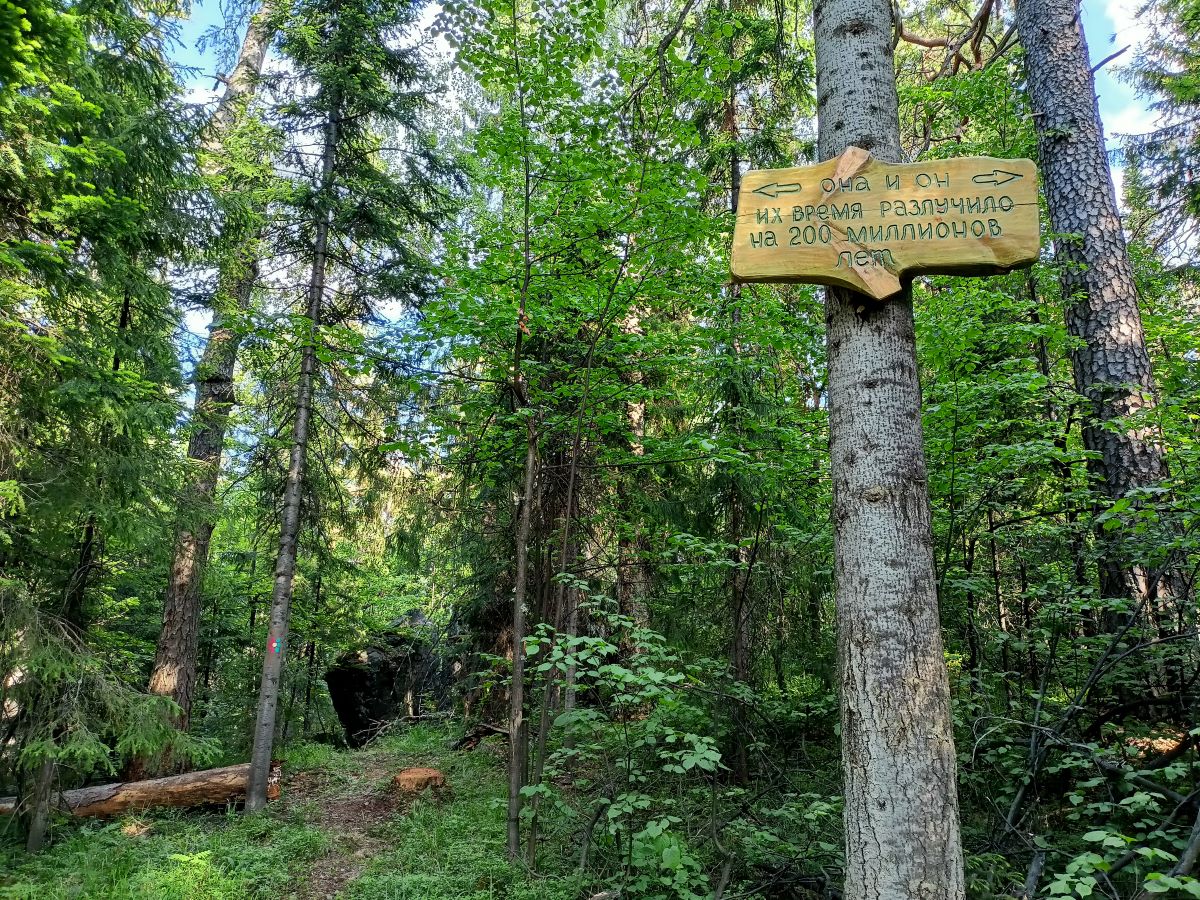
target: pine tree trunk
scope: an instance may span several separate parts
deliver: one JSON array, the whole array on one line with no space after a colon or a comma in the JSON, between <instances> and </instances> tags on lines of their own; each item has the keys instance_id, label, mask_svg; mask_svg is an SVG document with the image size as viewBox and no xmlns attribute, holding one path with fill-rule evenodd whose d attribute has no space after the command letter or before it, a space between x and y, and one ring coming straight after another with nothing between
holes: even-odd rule
<instances>
[{"instance_id":1,"label":"pine tree trunk","mask_svg":"<svg viewBox=\"0 0 1200 900\"><path fill-rule=\"evenodd\" d=\"M209 339L197 368L195 404L192 417L194 429L188 444L188 458L194 465L191 481L183 489L184 503L195 506L198 520L177 530L169 580L164 601L163 624L157 643L155 661L149 683L149 692L173 699L181 707L176 727L185 731L189 726L197 666L201 610L201 581L207 561L214 524L211 506L215 494L229 412L234 402L233 377L240 335L219 312L215 312ZM257 259L241 260L249 266L230 291L233 309L244 312L257 277Z\"/></svg>"},{"instance_id":2,"label":"pine tree trunk","mask_svg":"<svg viewBox=\"0 0 1200 900\"><path fill-rule=\"evenodd\" d=\"M911 297L907 290L887 303L876 303L852 291L829 289L826 300L829 404L845 807L846 900L962 900L965 890L958 817L955 762L948 682L940 631L920 410ZM901 158L892 45L894 29L890 0L818 0L814 6L820 157L828 160L853 144L893 163Z\"/></svg>"},{"instance_id":3,"label":"pine tree trunk","mask_svg":"<svg viewBox=\"0 0 1200 900\"><path fill-rule=\"evenodd\" d=\"M1108 163L1086 42L1079 21L1079 0L1020 0L1016 12L1018 32L1027 57L1029 93L1034 116L1043 181L1053 230L1061 235L1055 247L1070 334L1081 343L1072 353L1076 389L1089 403L1082 433L1085 447L1099 455L1089 464L1107 496L1115 500L1133 489L1163 480L1167 475L1163 452L1150 426L1108 427L1111 420L1147 412L1155 406L1153 378L1137 303L1136 288ZM1101 567L1101 591L1108 597L1128 596L1139 601L1154 591L1149 573L1139 567L1121 564L1119 548L1110 543Z\"/></svg>"},{"instance_id":4,"label":"pine tree trunk","mask_svg":"<svg viewBox=\"0 0 1200 900\"><path fill-rule=\"evenodd\" d=\"M325 289L327 253L331 216L328 206L338 141L338 120L336 111L340 105L335 98L324 130L320 197L323 204L316 224L313 256L306 311L308 333L304 337L296 399L296 407L291 450L283 497L279 549L276 565L264 662L260 686L245 810L251 812L261 809L266 803L276 716L285 651L299 539L303 487L309 439L309 429L317 367L316 343L320 326Z\"/></svg>"},{"instance_id":5,"label":"pine tree trunk","mask_svg":"<svg viewBox=\"0 0 1200 900\"><path fill-rule=\"evenodd\" d=\"M258 260L251 241L248 249L238 249L219 274L209 338L195 373L196 392L187 457L194 465L190 479L181 492L183 504L194 508L195 522L178 525L164 605L163 621L148 689L150 693L172 698L181 708L176 725L181 730L188 730L196 676L201 612L201 580L206 566L214 523L212 510L229 412L234 402L233 377L241 334L232 320L247 309L258 274ZM226 82L226 90L209 123L205 149L209 155L219 154L223 140L252 95L271 37L265 9L251 19L236 64ZM149 766L147 760L137 760L132 767L139 774Z\"/></svg>"}]
</instances>

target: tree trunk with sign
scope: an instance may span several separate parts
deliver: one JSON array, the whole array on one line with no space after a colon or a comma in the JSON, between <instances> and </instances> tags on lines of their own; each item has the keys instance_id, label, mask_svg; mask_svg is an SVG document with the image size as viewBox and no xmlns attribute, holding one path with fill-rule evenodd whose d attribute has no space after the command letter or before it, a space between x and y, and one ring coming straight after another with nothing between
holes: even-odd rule
<instances>
[{"instance_id":1,"label":"tree trunk with sign","mask_svg":"<svg viewBox=\"0 0 1200 900\"><path fill-rule=\"evenodd\" d=\"M882 304L854 291L832 288L827 293L830 439L833 486L846 834L846 897L850 900L954 900L965 895L948 680L941 639L922 433L911 296L908 288ZM892 7L888 0L818 0L814 6L820 156L828 160L854 145L894 163L901 157L892 43Z\"/></svg>"},{"instance_id":2,"label":"tree trunk with sign","mask_svg":"<svg viewBox=\"0 0 1200 900\"><path fill-rule=\"evenodd\" d=\"M1168 473L1155 430L1143 417L1155 406L1155 388L1137 301L1137 292L1108 162L1086 42L1080 25L1078 0L1021 0L1016 11L1018 31L1026 52L1029 92L1050 219L1058 238L1055 245L1069 333L1080 342L1073 352L1074 384L1089 403L1082 434L1085 447L1099 455L1090 464L1106 495L1115 501L1132 490L1162 481ZM1170 589L1170 578L1121 563L1118 548L1109 541L1100 570L1103 595L1145 601ZM1128 415L1143 418L1135 424L1115 424Z\"/></svg>"}]
</instances>

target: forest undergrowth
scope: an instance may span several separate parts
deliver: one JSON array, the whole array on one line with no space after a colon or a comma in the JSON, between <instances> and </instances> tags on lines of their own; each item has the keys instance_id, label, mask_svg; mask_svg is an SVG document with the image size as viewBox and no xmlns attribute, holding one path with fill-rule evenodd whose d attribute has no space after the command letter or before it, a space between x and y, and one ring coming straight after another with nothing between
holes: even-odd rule
<instances>
[{"instance_id":1,"label":"forest undergrowth","mask_svg":"<svg viewBox=\"0 0 1200 900\"><path fill-rule=\"evenodd\" d=\"M159 812L125 816L110 822L62 821L55 830L53 845L43 855L27 856L9 833L0 847L0 896L6 900L58 900L68 898L138 898L142 900L246 900L269 897L308 900L330 897L400 900L561 900L578 895L573 883L553 868L536 877L504 862L504 745L494 738L471 751L450 751L453 729L419 726L387 735L360 751L341 751L312 742L291 747L285 756L284 795L258 816L244 816L235 810ZM392 777L410 765L437 768L446 773L450 791L440 800L428 792L410 800L393 791Z\"/></svg>"}]
</instances>

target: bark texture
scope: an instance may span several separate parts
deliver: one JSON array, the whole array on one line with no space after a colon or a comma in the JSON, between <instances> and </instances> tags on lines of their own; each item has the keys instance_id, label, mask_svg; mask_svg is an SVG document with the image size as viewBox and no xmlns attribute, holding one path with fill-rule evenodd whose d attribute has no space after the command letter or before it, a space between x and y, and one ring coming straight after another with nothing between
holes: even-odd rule
<instances>
[{"instance_id":1,"label":"bark texture","mask_svg":"<svg viewBox=\"0 0 1200 900\"><path fill-rule=\"evenodd\" d=\"M66 791L54 798L57 810L79 817L110 817L127 811L158 807L190 807L225 803L242 798L246 792L249 764L231 766L157 779L107 784ZM271 768L268 799L279 797L280 770L277 764ZM17 801L15 797L0 798L0 815L13 814Z\"/></svg>"},{"instance_id":2,"label":"bark texture","mask_svg":"<svg viewBox=\"0 0 1200 900\"><path fill-rule=\"evenodd\" d=\"M201 611L201 585L215 523L212 507L220 472L220 461L230 411L235 401L233 378L241 335L223 314L215 310L209 338L197 368L195 401L192 418L193 430L188 447L188 459L194 464L191 479L184 489L185 502L195 510L195 524L182 525L177 529L170 573L164 601L163 624L157 643L155 660L149 683L149 692L171 698L181 707L177 725L181 731L189 727L196 677ZM238 277L231 293L232 304L238 311L246 310L258 273L257 259L242 260L249 267Z\"/></svg>"},{"instance_id":3,"label":"bark texture","mask_svg":"<svg viewBox=\"0 0 1200 900\"><path fill-rule=\"evenodd\" d=\"M296 398L296 408L288 469L283 494L279 549L276 562L265 656L261 678L245 810L252 813L265 805L282 671L284 662L300 530L303 487L306 467L314 388L318 365L316 346L322 315L326 281L326 269L331 213L327 207L321 210L316 226L306 311L308 334L304 336ZM326 123L323 136L321 194L327 198L331 189L339 135L338 117L334 111ZM340 106L336 99L330 105L335 112Z\"/></svg>"},{"instance_id":4,"label":"bark texture","mask_svg":"<svg viewBox=\"0 0 1200 900\"><path fill-rule=\"evenodd\" d=\"M1018 32L1027 57L1029 95L1034 114L1043 182L1053 231L1066 236L1055 243L1069 333L1081 343L1072 353L1076 388L1089 402L1083 429L1084 446L1100 455L1091 465L1106 494L1115 500L1133 489L1163 480L1168 475L1161 447L1149 426L1110 425L1115 419L1146 412L1155 406L1153 378L1137 303L1136 287L1108 162L1086 42L1080 25L1078 0L1020 0L1016 12ZM1145 597L1149 585L1146 573L1111 560L1101 575L1105 596Z\"/></svg>"},{"instance_id":5,"label":"bark texture","mask_svg":"<svg viewBox=\"0 0 1200 900\"><path fill-rule=\"evenodd\" d=\"M508 772L509 785L506 827L507 831L506 845L509 862L513 862L520 858L520 817L528 754L528 726L525 716L524 688L525 684L524 666L525 662L524 641L526 628L525 611L528 577L528 551L535 494L537 462L537 436L532 422L528 422L526 455L524 465L523 489L518 516L516 539L516 566L512 626L512 651L513 669L510 693L509 726L510 754Z\"/></svg>"},{"instance_id":6,"label":"bark texture","mask_svg":"<svg viewBox=\"0 0 1200 900\"><path fill-rule=\"evenodd\" d=\"M1068 304L1067 323L1071 334L1084 342L1073 357L1076 386L1091 403L1091 418L1083 430L1087 448L1099 451L1105 489L1114 498L1133 488L1162 479L1166 473L1161 450L1149 430L1105 429L1105 421L1150 409L1154 404L1154 385L1137 303L1136 288L1105 149L1087 46L1079 23L1078 0L1026 0L1018 4L1017 21L1029 68L1028 86L1034 112L1043 182L1054 232L1070 235L1056 242L1056 256L1063 265L1062 288Z\"/></svg>"},{"instance_id":7,"label":"bark texture","mask_svg":"<svg viewBox=\"0 0 1200 900\"><path fill-rule=\"evenodd\" d=\"M195 373L196 391L187 457L193 464L190 479L181 492L192 521L181 521L177 529L170 573L164 601L163 621L148 687L150 693L170 697L182 708L176 725L183 731L189 727L196 676L201 610L201 583L214 527L213 501L220 471L220 461L230 411L234 403L233 377L241 338L235 318L247 309L258 275L258 262L253 240L233 253L219 273L209 337ZM224 140L253 95L271 36L265 10L252 18L221 100L210 121L203 149L212 158L219 154ZM149 761L139 760L131 768L140 771Z\"/></svg>"},{"instance_id":8,"label":"bark texture","mask_svg":"<svg viewBox=\"0 0 1200 900\"><path fill-rule=\"evenodd\" d=\"M908 290L884 305L852 292L830 288L826 300L831 456L833 487L846 836L845 898L856 900L961 900L965 890L959 827L952 722L938 611L920 411L911 295ZM814 6L820 156L827 160L856 145L891 163L901 161L892 43L894 26L890 0L818 0Z\"/></svg>"},{"instance_id":9,"label":"bark texture","mask_svg":"<svg viewBox=\"0 0 1200 900\"><path fill-rule=\"evenodd\" d=\"M57 767L53 759L46 759L38 768L29 800L30 810L28 818L25 849L30 853L38 853L43 847L50 820L53 784L57 771ZM0 814L13 813L17 807L17 797L0 799Z\"/></svg>"}]
</instances>

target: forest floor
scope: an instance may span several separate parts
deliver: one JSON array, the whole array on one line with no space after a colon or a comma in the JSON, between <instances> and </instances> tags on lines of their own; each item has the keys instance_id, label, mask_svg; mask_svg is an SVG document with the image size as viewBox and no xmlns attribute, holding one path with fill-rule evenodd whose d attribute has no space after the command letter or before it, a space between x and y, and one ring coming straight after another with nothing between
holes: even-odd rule
<instances>
[{"instance_id":1,"label":"forest floor","mask_svg":"<svg viewBox=\"0 0 1200 900\"><path fill-rule=\"evenodd\" d=\"M417 727L384 737L363 750L338 752L316 744L293 749L285 761L284 794L261 815L246 817L237 812L174 811L130 816L112 822L74 821L57 823L51 848L30 858L0 832L0 898L153 898L163 900L271 898L373 900L571 900L579 894L576 886L553 876L533 876L505 862L505 794L504 747L495 737L472 751L447 750L455 734L439 728ZM410 800L394 791L391 777L410 765L441 769L447 776L449 795L439 799L429 792Z\"/></svg>"}]
</instances>

